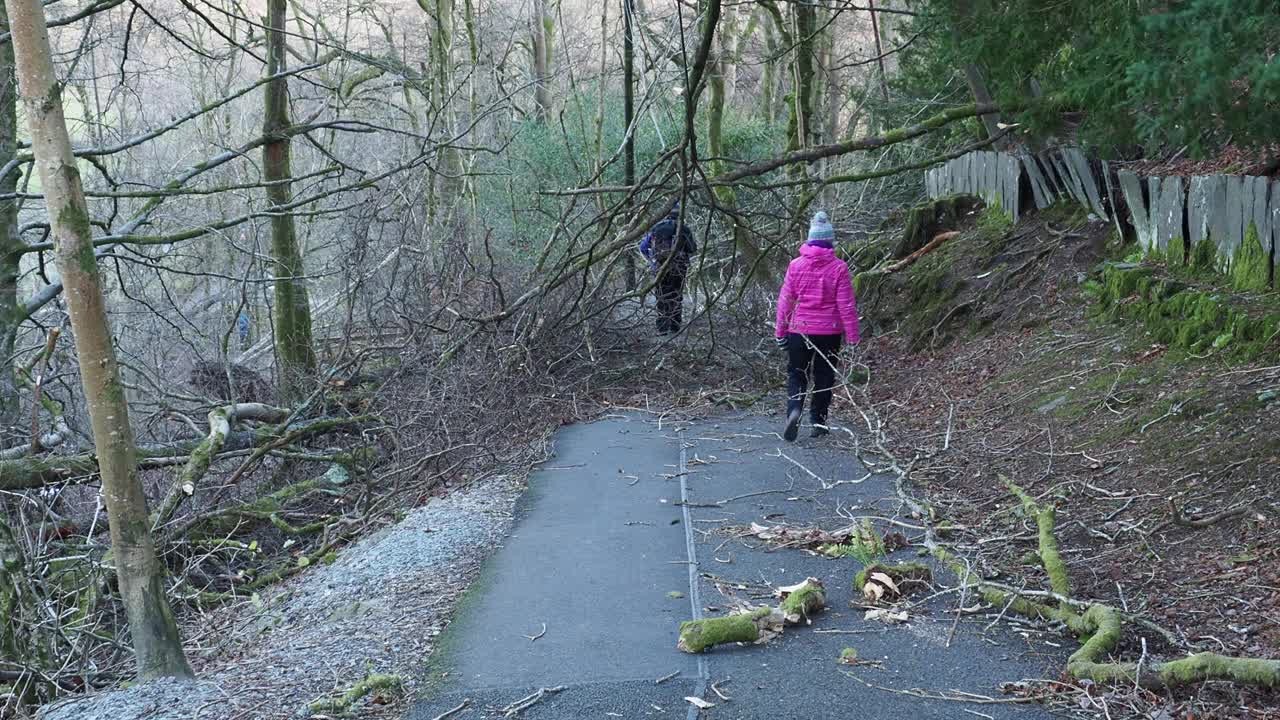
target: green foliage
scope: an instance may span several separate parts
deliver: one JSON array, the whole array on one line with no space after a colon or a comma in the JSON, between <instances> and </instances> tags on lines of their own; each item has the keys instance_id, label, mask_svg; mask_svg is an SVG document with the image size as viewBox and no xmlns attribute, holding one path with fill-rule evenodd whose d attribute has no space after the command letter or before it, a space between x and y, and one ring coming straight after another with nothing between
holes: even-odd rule
<instances>
[{"instance_id":1,"label":"green foliage","mask_svg":"<svg viewBox=\"0 0 1280 720\"><path fill-rule=\"evenodd\" d=\"M977 219L977 227L980 237L985 240L993 240L1001 238L1007 234L1013 227L1012 218L997 205L987 205L980 213Z\"/></svg>"},{"instance_id":2,"label":"green foliage","mask_svg":"<svg viewBox=\"0 0 1280 720\"><path fill-rule=\"evenodd\" d=\"M1280 305L1270 296L1236 296L1224 289L1192 287L1182 280L1162 274L1155 265L1112 264L1104 266L1100 286L1093 294L1097 301L1099 313L1105 317L1141 320L1156 341L1196 353L1221 351L1230 358L1248 361L1274 351L1276 339L1280 337ZM1229 284L1227 278L1218 277L1221 285Z\"/></svg>"},{"instance_id":3,"label":"green foliage","mask_svg":"<svg viewBox=\"0 0 1280 720\"><path fill-rule=\"evenodd\" d=\"M819 548L820 552L833 557L852 557L864 565L871 565L884 558L887 552L883 539L874 527L870 519L864 517L861 522L855 525L853 534L845 544L828 544Z\"/></svg>"},{"instance_id":4,"label":"green foliage","mask_svg":"<svg viewBox=\"0 0 1280 720\"><path fill-rule=\"evenodd\" d=\"M562 115L552 122L526 121L514 129L514 137L502 153L483 157L477 181L477 215L493 230L498 252L521 265L531 265L559 223L564 198L543 194L549 190L601 185L618 186L625 181L620 152L626 133L620 111L621 97L606 97L600 152L605 162L613 161L600 179L593 179L596 165L596 90L586 86L565 103ZM780 130L772 129L761 121L725 109L722 126L722 153L731 162L751 162L780 153L785 141ZM679 142L685 128L678 107L664 113L661 109L641 116L634 130L636 163L641 182L645 169L654 165L663 153ZM576 204L577 214L569 217L571 225L599 209L594 201L578 197ZM704 157L708 151L705 118L697 121L699 149ZM624 198L620 192L602 196L607 208Z\"/></svg>"},{"instance_id":5,"label":"green foliage","mask_svg":"<svg viewBox=\"0 0 1280 720\"><path fill-rule=\"evenodd\" d=\"M1275 54L1275 39L1280 33L1280 4L1270 0L1185 0L1171 3L1154 0L1071 0L1050 4L1037 0L924 0L915 19L903 28L903 38L920 35L903 54L900 90L920 98L934 98L941 89L951 93L941 99L955 101L965 93L961 70L971 62L981 66L997 100L1024 99L1035 85L1082 111L1081 132L1087 140L1108 147L1140 143L1152 146L1189 146L1191 154L1205 154L1228 140L1247 147L1272 143L1275 130L1263 119L1273 115L1280 100L1280 61ZM1028 113L1019 119L1039 131L1053 130L1061 118L1056 112Z\"/></svg>"}]
</instances>

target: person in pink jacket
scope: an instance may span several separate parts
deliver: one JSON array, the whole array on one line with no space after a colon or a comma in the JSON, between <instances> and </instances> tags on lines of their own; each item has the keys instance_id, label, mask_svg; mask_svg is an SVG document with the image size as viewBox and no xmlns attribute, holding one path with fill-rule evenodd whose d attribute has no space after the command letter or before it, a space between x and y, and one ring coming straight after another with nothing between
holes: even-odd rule
<instances>
[{"instance_id":1,"label":"person in pink jacket","mask_svg":"<svg viewBox=\"0 0 1280 720\"><path fill-rule=\"evenodd\" d=\"M798 433L802 411L812 377L813 389L810 411L813 438L827 434L827 414L831 402L839 353L843 342L857 344L860 340L856 303L848 265L834 254L834 231L825 212L820 211L812 218L807 241L800 249L798 257L791 261L779 295L775 329L776 343L788 353L788 398L786 423L783 435L788 442L794 441Z\"/></svg>"}]
</instances>

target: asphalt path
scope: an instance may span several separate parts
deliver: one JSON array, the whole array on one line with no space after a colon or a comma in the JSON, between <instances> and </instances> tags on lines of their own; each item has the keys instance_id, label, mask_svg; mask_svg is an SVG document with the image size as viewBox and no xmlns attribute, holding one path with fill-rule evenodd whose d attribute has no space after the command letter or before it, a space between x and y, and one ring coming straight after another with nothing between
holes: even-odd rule
<instances>
[{"instance_id":1,"label":"asphalt path","mask_svg":"<svg viewBox=\"0 0 1280 720\"><path fill-rule=\"evenodd\" d=\"M834 559L795 549L777 549L740 533L752 523L835 529L858 517L893 518L901 511L891 479L870 475L836 437L782 442L780 416L741 414L692 423L630 413L561 429L555 439L555 457L532 476L511 536L491 556L429 662L429 691L411 705L407 720L433 720L458 707L448 718L496 718L527 702L519 717L551 720L589 718L714 718L754 720L842 717L918 720L926 718L1042 718L1050 713L1000 692L1002 683L1053 676L1063 654L1038 633L1019 632L980 613L956 615L956 594L944 594L910 611L906 622L891 624L865 618L851 583L860 563L851 558ZM737 603L766 603L773 587L797 583L808 577L820 578L827 590L828 612L764 645L723 646L696 656L675 649L680 621L723 614ZM845 648L854 648L861 663L850 666L836 662ZM893 552L889 560L918 560L916 547ZM714 707L699 709L688 698L698 698Z\"/></svg>"}]
</instances>

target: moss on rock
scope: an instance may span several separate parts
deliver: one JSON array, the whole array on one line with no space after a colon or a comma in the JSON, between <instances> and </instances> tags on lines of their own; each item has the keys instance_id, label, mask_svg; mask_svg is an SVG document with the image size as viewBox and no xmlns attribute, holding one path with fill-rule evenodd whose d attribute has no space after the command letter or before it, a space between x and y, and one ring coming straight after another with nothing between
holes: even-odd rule
<instances>
[{"instance_id":1,"label":"moss on rock","mask_svg":"<svg viewBox=\"0 0 1280 720\"><path fill-rule=\"evenodd\" d=\"M1272 261L1269 253L1263 247L1255 224L1250 223L1241 247L1232 261L1230 268L1231 283L1237 289L1247 291L1264 291L1268 289L1271 279Z\"/></svg>"}]
</instances>

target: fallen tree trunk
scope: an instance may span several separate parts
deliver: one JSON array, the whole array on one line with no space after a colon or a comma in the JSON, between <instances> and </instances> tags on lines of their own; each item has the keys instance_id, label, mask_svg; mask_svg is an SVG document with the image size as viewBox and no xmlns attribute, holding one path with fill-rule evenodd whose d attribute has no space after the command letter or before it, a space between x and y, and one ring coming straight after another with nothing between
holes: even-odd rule
<instances>
[{"instance_id":1,"label":"fallen tree trunk","mask_svg":"<svg viewBox=\"0 0 1280 720\"><path fill-rule=\"evenodd\" d=\"M1028 618L1061 622L1083 639L1081 647L1067 659L1067 672L1077 679L1110 684L1135 684L1153 690L1212 680L1273 688L1280 687L1280 660L1231 657L1209 652L1197 653L1180 659L1145 663L1117 662L1107 660L1122 638L1126 616L1115 608L1101 603L1090 603L1082 613L1078 608L1084 604L1070 599L1070 583L1065 564L1061 559L1055 534L1055 514L1052 506L1041 506L1015 484L1005 480L1006 484L1037 523L1040 556L1050 582L1057 605L1035 601L1018 592L1011 592L982 581L952 559L949 563L965 583L971 583L978 587L986 601ZM940 549L937 553L946 560L950 557Z\"/></svg>"},{"instance_id":2,"label":"fallen tree trunk","mask_svg":"<svg viewBox=\"0 0 1280 720\"><path fill-rule=\"evenodd\" d=\"M87 482L96 478L98 472L97 457L91 452L74 455L47 455L0 461L0 491L14 491L40 488L50 484ZM321 418L294 423L285 428L270 426L228 433L220 452L225 453L246 450L277 442L283 437L292 443L342 427L364 424L375 420L374 416L360 416L349 418ZM138 446L138 464L140 469L146 469L184 465L190 462L192 453L209 439L207 438Z\"/></svg>"},{"instance_id":3,"label":"fallen tree trunk","mask_svg":"<svg viewBox=\"0 0 1280 720\"><path fill-rule=\"evenodd\" d=\"M898 272L908 267L922 257L934 250L945 242L959 235L960 231L946 231L938 234L927 244L898 261L881 269L874 269L867 272L867 276L876 275L883 275Z\"/></svg>"},{"instance_id":4,"label":"fallen tree trunk","mask_svg":"<svg viewBox=\"0 0 1280 720\"><path fill-rule=\"evenodd\" d=\"M212 462L223 449L235 423L252 420L274 423L286 421L290 414L289 410L256 403L242 403L216 408L208 414L209 426L209 436L191 451L189 460L179 473L166 496L150 519L153 529L169 520L185 498L195 495L195 484L200 481L208 470Z\"/></svg>"},{"instance_id":5,"label":"fallen tree trunk","mask_svg":"<svg viewBox=\"0 0 1280 720\"><path fill-rule=\"evenodd\" d=\"M700 653L717 645L732 643L764 643L782 633L784 626L807 623L810 617L825 609L825 593L822 581L811 577L796 585L778 588L777 593L780 599L779 607L762 607L721 617L687 621L681 624L677 648L686 652Z\"/></svg>"},{"instance_id":6,"label":"fallen tree trunk","mask_svg":"<svg viewBox=\"0 0 1280 720\"><path fill-rule=\"evenodd\" d=\"M731 643L757 643L775 636L782 631L782 614L771 607L762 607L751 611L727 616L688 621L681 624L677 648L688 653L701 653L717 645Z\"/></svg>"}]
</instances>

